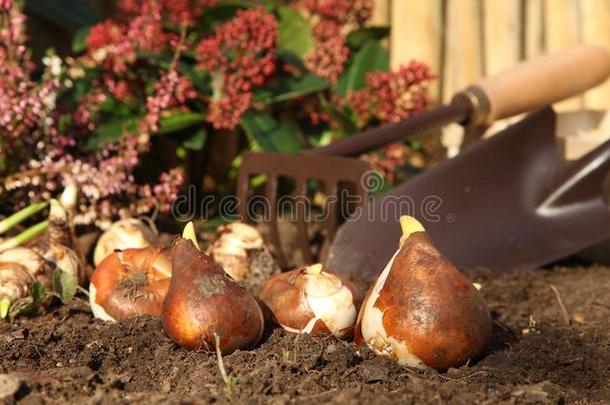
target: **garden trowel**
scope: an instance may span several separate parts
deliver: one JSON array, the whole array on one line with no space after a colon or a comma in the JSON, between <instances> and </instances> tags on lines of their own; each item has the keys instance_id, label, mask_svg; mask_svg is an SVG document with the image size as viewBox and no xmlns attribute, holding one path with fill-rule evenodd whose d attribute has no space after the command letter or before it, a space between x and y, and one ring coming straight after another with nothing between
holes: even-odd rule
<instances>
[{"instance_id":1,"label":"garden trowel","mask_svg":"<svg viewBox=\"0 0 610 405\"><path fill-rule=\"evenodd\" d=\"M238 214L247 221L252 193L250 187L252 177L262 174L266 176L266 203L269 207L270 242L283 267L287 266L277 225L279 199L278 180L287 177L293 179L295 184L294 190L297 197L306 195L310 181L315 180L324 185L329 207L325 210L330 214L325 221L328 239L332 239L339 223L336 197L342 190L341 183L350 183L361 201L359 208L366 206L367 184L363 181L369 165L358 159L349 158L398 141L456 122L470 128L485 127L496 120L535 110L549 104L571 97L591 88L605 80L610 72L610 57L604 49L593 46L581 46L543 56L520 64L496 75L481 80L454 96L450 103L422 113L400 122L370 129L323 147L295 154L259 153L247 153L242 155L242 162L239 170L237 194L239 203ZM306 223L305 212L302 205L296 204L296 219L298 244L306 262L312 261ZM377 241L392 245L391 235L376 234ZM338 253L342 250L334 247L332 259L344 266L343 259ZM349 227L362 222L350 222L342 233L355 241L350 234ZM341 243L346 246L345 254L349 256L349 241L344 237ZM373 253L382 255L378 260L386 260L382 250L375 249ZM413 191L397 188L396 194ZM382 219L372 219L377 227ZM484 174L488 170L482 165L481 169ZM457 159L467 159L466 154ZM362 248L356 244L354 248Z\"/></svg>"},{"instance_id":2,"label":"garden trowel","mask_svg":"<svg viewBox=\"0 0 610 405\"><path fill-rule=\"evenodd\" d=\"M380 271L395 250L400 237L399 216L406 214L415 216L421 221L441 252L461 268L487 268L497 272L521 268L532 268L546 264L610 237L610 216L607 182L610 166L610 140L577 160L568 162L561 152L556 135L556 114L549 106L529 115L521 121L488 139L480 141L455 158L423 173L385 195L374 198L339 228L332 244L327 262L328 267L340 272L357 273L366 278L372 277Z\"/></svg>"}]
</instances>

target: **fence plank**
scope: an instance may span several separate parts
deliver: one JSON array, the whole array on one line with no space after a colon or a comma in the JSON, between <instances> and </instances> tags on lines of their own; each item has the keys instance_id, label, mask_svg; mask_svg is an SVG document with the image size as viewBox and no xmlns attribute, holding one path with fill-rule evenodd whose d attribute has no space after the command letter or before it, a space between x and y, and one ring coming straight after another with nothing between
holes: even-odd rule
<instances>
[{"instance_id":1,"label":"fence plank","mask_svg":"<svg viewBox=\"0 0 610 405\"><path fill-rule=\"evenodd\" d=\"M545 43L547 51L554 51L573 46L580 42L580 34L579 25L582 20L580 19L578 5L576 0L545 0L544 8L545 14ZM555 106L558 111L572 110L581 108L583 104L583 97L575 97L557 104Z\"/></svg>"},{"instance_id":2,"label":"fence plank","mask_svg":"<svg viewBox=\"0 0 610 405\"><path fill-rule=\"evenodd\" d=\"M488 0L484 0L483 5L483 28L484 74L487 75L493 74L512 66L519 61L521 53L521 2L514 0L506 1Z\"/></svg>"},{"instance_id":3,"label":"fence plank","mask_svg":"<svg viewBox=\"0 0 610 405\"><path fill-rule=\"evenodd\" d=\"M523 45L522 54L523 58L528 59L543 53L544 47L544 27L543 23L544 19L543 12L543 0L525 0L523 14L523 38L522 36Z\"/></svg>"},{"instance_id":4,"label":"fence plank","mask_svg":"<svg viewBox=\"0 0 610 405\"><path fill-rule=\"evenodd\" d=\"M391 0L375 0L373 12L371 20L371 25L380 25L384 26L390 24L390 6Z\"/></svg>"},{"instance_id":5,"label":"fence plank","mask_svg":"<svg viewBox=\"0 0 610 405\"><path fill-rule=\"evenodd\" d=\"M581 23L581 38L583 43L595 44L607 47L610 46L610 1L606 0L579 0ZM604 84L586 93L584 97L584 103L586 107L597 109L608 109L610 106L610 81L606 81Z\"/></svg>"},{"instance_id":6,"label":"fence plank","mask_svg":"<svg viewBox=\"0 0 610 405\"><path fill-rule=\"evenodd\" d=\"M481 23L480 19L481 11L480 2L476 0L451 0L446 3L445 46L442 89L443 99L446 103L456 93L480 77L482 72L482 58Z\"/></svg>"},{"instance_id":7,"label":"fence plank","mask_svg":"<svg viewBox=\"0 0 610 405\"><path fill-rule=\"evenodd\" d=\"M391 57L391 64L393 68L397 68L413 59L426 62L436 74L441 75L442 25L442 0L430 0L426 1L416 0L396 0L392 2L391 15L392 31L390 43ZM431 100L437 103L440 99L440 80L437 80L430 89Z\"/></svg>"}]
</instances>

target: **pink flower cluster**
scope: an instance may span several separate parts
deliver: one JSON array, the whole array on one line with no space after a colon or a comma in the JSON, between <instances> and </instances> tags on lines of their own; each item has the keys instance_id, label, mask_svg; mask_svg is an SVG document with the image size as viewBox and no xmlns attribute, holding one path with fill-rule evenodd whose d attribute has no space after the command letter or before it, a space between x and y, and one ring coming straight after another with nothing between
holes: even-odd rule
<instances>
[{"instance_id":1,"label":"pink flower cluster","mask_svg":"<svg viewBox=\"0 0 610 405\"><path fill-rule=\"evenodd\" d=\"M184 176L184 172L182 168L174 168L167 172L162 173L159 178L159 182L152 187L148 185L141 188L139 194L141 199L136 209L137 212L144 213L149 211L156 206L162 212L169 212L174 201L178 196L177 190L180 190L183 185L185 180Z\"/></svg>"},{"instance_id":2,"label":"pink flower cluster","mask_svg":"<svg viewBox=\"0 0 610 405\"><path fill-rule=\"evenodd\" d=\"M13 0L0 0L0 12L7 12L11 10L13 6Z\"/></svg>"},{"instance_id":3,"label":"pink flower cluster","mask_svg":"<svg viewBox=\"0 0 610 405\"><path fill-rule=\"evenodd\" d=\"M136 61L136 51L158 51L167 46L171 40L175 39L175 35L166 34L162 28L162 3L152 0L145 0L139 3L138 13L126 24L119 23L109 20L92 27L87 42L89 56L96 62L102 64L105 69L117 75L121 75L125 73L130 65Z\"/></svg>"},{"instance_id":4,"label":"pink flower cluster","mask_svg":"<svg viewBox=\"0 0 610 405\"><path fill-rule=\"evenodd\" d=\"M346 26L360 26L370 19L374 5L373 0L302 0L299 5L318 19L314 26L313 31L315 46L306 56L307 67L316 75L327 79L332 83L336 83L339 77L343 73L345 65L349 57L349 49L346 44L343 31Z\"/></svg>"},{"instance_id":5,"label":"pink flower cluster","mask_svg":"<svg viewBox=\"0 0 610 405\"><path fill-rule=\"evenodd\" d=\"M278 31L276 19L262 8L237 11L236 17L216 28L213 35L202 40L197 47L197 58L199 68L208 70L213 78L214 93L211 100L207 119L218 129L232 129L237 125L241 116L249 108L252 95L252 89L263 84L276 70L276 40Z\"/></svg>"},{"instance_id":6,"label":"pink flower cluster","mask_svg":"<svg viewBox=\"0 0 610 405\"><path fill-rule=\"evenodd\" d=\"M427 65L413 60L406 66L402 66L398 71L369 73L366 78L366 87L347 95L346 103L356 112L360 126L364 127L374 120L382 123L397 122L425 109L427 105L427 86L435 77Z\"/></svg>"},{"instance_id":7,"label":"pink flower cluster","mask_svg":"<svg viewBox=\"0 0 610 405\"><path fill-rule=\"evenodd\" d=\"M9 9L0 16L0 69L0 134L7 135L16 139L31 136L33 131L51 120L50 114L55 108L56 91L60 84L55 76L51 76L41 85L29 79L34 66L30 61L25 44L25 16L15 9ZM4 148L11 147L10 142L4 142ZM11 2L3 3L2 7L10 7Z\"/></svg>"},{"instance_id":8,"label":"pink flower cluster","mask_svg":"<svg viewBox=\"0 0 610 405\"><path fill-rule=\"evenodd\" d=\"M396 143L386 147L378 153L373 153L362 156L362 159L368 162L374 170L380 172L386 181L391 184L395 184L397 179L397 171L407 163L414 154L407 145L400 143Z\"/></svg>"},{"instance_id":9,"label":"pink flower cluster","mask_svg":"<svg viewBox=\"0 0 610 405\"><path fill-rule=\"evenodd\" d=\"M344 67L349 57L349 49L346 45L345 40L341 32L341 25L337 22L333 20L320 20L314 27L313 32L316 43L314 48L306 57L307 66L314 75L327 79L332 83L336 83L339 77L344 72Z\"/></svg>"},{"instance_id":10,"label":"pink flower cluster","mask_svg":"<svg viewBox=\"0 0 610 405\"><path fill-rule=\"evenodd\" d=\"M157 0L156 2L167 18L171 23L177 26L187 25L192 26L197 18L201 16L206 8L211 7L217 4L219 0ZM128 15L137 15L142 13L142 0L122 0L119 4L120 11Z\"/></svg>"},{"instance_id":11,"label":"pink flower cluster","mask_svg":"<svg viewBox=\"0 0 610 405\"><path fill-rule=\"evenodd\" d=\"M343 25L351 23L361 25L368 21L371 17L374 6L374 0L302 0L302 6L311 13L319 15L322 19L334 21Z\"/></svg>"},{"instance_id":12,"label":"pink flower cluster","mask_svg":"<svg viewBox=\"0 0 610 405\"><path fill-rule=\"evenodd\" d=\"M186 77L180 76L176 70L172 69L171 71L167 72L162 71L160 80L154 84L154 94L147 97L146 104L147 113L140 125L140 132L148 134L155 132L159 129L159 121L162 112L171 108L181 106L188 100L196 97L196 94L191 83Z\"/></svg>"},{"instance_id":13,"label":"pink flower cluster","mask_svg":"<svg viewBox=\"0 0 610 405\"><path fill-rule=\"evenodd\" d=\"M162 52L167 49L175 50L179 44L179 35L163 31L162 6L176 1L143 0L136 3L138 14L124 23L108 21L93 27L87 40L88 54L76 60L70 59L66 70L57 56L48 56L43 59L45 70L41 80L35 82L31 77L34 67L27 50L24 26L25 17L20 13L19 3L0 0L0 108L0 133L3 137L0 149L0 176L4 178L0 186L0 202L3 211L18 209L28 202L51 198L62 190L62 186L76 181L81 192L79 211L76 218L78 223L96 223L100 225L117 216L120 206L128 206L132 213L142 212L156 205L166 210L182 183L180 169L173 170L161 176L158 184L137 184L133 171L140 163L141 155L149 149L148 132L157 130L160 115L168 108L181 108L187 100L195 96L191 83L174 69L167 71L162 69L157 82L153 81L151 87L132 72L138 51ZM121 140L95 153L82 149L77 141L78 137L88 137L100 124L100 106L111 97L136 106L138 101L144 98L146 113L142 121L144 132L135 134L124 134ZM85 78L87 69L95 69L97 77L89 82L90 90L76 101L78 106L74 114L67 114L63 105L57 105L61 91L69 91L75 81ZM71 117L70 125L59 123L67 117ZM201 5L215 3L209 0L196 2Z\"/></svg>"}]
</instances>

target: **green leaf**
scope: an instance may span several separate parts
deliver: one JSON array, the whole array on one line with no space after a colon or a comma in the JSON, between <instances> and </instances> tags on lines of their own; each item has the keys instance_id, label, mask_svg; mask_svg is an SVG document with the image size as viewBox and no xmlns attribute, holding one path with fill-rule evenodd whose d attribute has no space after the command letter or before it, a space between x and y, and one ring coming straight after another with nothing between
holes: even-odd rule
<instances>
[{"instance_id":1,"label":"green leaf","mask_svg":"<svg viewBox=\"0 0 610 405\"><path fill-rule=\"evenodd\" d=\"M183 147L188 149L197 151L202 150L204 145L207 138L207 131L202 128L197 131L191 136L183 141L182 144Z\"/></svg>"},{"instance_id":2,"label":"green leaf","mask_svg":"<svg viewBox=\"0 0 610 405\"><path fill-rule=\"evenodd\" d=\"M253 150L271 152L278 152L289 153L299 151L301 148L299 140L299 131L297 126L293 121L285 120L279 122L269 115L265 113L252 110L248 110L241 118L240 125L248 137Z\"/></svg>"},{"instance_id":3,"label":"green leaf","mask_svg":"<svg viewBox=\"0 0 610 405\"><path fill-rule=\"evenodd\" d=\"M26 0L25 6L25 10L35 15L60 27L72 30L77 30L85 26L90 26L96 24L101 21L101 17L91 0Z\"/></svg>"},{"instance_id":4,"label":"green leaf","mask_svg":"<svg viewBox=\"0 0 610 405\"><path fill-rule=\"evenodd\" d=\"M55 292L59 297L64 304L65 304L71 301L75 295L77 291L78 283L76 276L74 274L57 269L53 273L53 287Z\"/></svg>"},{"instance_id":5,"label":"green leaf","mask_svg":"<svg viewBox=\"0 0 610 405\"><path fill-rule=\"evenodd\" d=\"M319 99L322 107L325 113L329 115L330 118L334 123L338 124L338 132L339 137L356 132L358 128L357 128L356 124L352 118L347 114L343 111L339 109L332 103L331 103L322 96L320 96Z\"/></svg>"},{"instance_id":6,"label":"green leaf","mask_svg":"<svg viewBox=\"0 0 610 405\"><path fill-rule=\"evenodd\" d=\"M233 18L238 10L250 8L254 5L246 1L232 0L222 2L216 6L208 8L206 10L202 17L200 25L204 27L213 27Z\"/></svg>"},{"instance_id":7,"label":"green leaf","mask_svg":"<svg viewBox=\"0 0 610 405\"><path fill-rule=\"evenodd\" d=\"M254 93L253 102L275 103L290 100L294 98L324 90L329 87L329 82L324 79L311 75L307 75L299 77L282 78L272 82L263 88L257 89Z\"/></svg>"},{"instance_id":8,"label":"green leaf","mask_svg":"<svg viewBox=\"0 0 610 405\"><path fill-rule=\"evenodd\" d=\"M293 66L297 70L301 72L307 72L307 69L302 59L297 55L291 51L286 49L280 48L277 52L278 61L284 64Z\"/></svg>"},{"instance_id":9,"label":"green leaf","mask_svg":"<svg viewBox=\"0 0 610 405\"><path fill-rule=\"evenodd\" d=\"M72 52L77 53L84 52L87 48L87 39L90 33L91 27L82 27L74 34L72 42Z\"/></svg>"},{"instance_id":10,"label":"green leaf","mask_svg":"<svg viewBox=\"0 0 610 405\"><path fill-rule=\"evenodd\" d=\"M1 299L0 302L0 319L2 319L6 318L9 312L10 306L11 308L11 303L10 299L5 297L6 298Z\"/></svg>"},{"instance_id":11,"label":"green leaf","mask_svg":"<svg viewBox=\"0 0 610 405\"><path fill-rule=\"evenodd\" d=\"M99 108L101 112L108 113L114 116L119 117L129 117L132 113L128 106L121 102L120 102L112 97L107 97L106 100L99 104Z\"/></svg>"},{"instance_id":12,"label":"green leaf","mask_svg":"<svg viewBox=\"0 0 610 405\"><path fill-rule=\"evenodd\" d=\"M34 302L34 305L37 305L46 298L46 290L44 286L40 282L36 281L31 285L30 290L30 294Z\"/></svg>"},{"instance_id":13,"label":"green leaf","mask_svg":"<svg viewBox=\"0 0 610 405\"><path fill-rule=\"evenodd\" d=\"M337 91L343 98L349 93L360 89L364 87L366 74L370 72L381 71L387 71L389 66L389 53L377 40L373 40L366 43L355 55L349 67L339 79L337 86Z\"/></svg>"},{"instance_id":14,"label":"green leaf","mask_svg":"<svg viewBox=\"0 0 610 405\"><path fill-rule=\"evenodd\" d=\"M129 118L116 119L98 127L94 133L87 139L86 146L91 149L99 149L108 144L119 140L126 130L136 130L138 119L133 117Z\"/></svg>"},{"instance_id":15,"label":"green leaf","mask_svg":"<svg viewBox=\"0 0 610 405\"><path fill-rule=\"evenodd\" d=\"M390 28L386 26L372 26L368 27L363 27L349 33L346 38L346 42L349 47L353 49L359 49L363 46L369 41L374 40L380 40L386 38L390 32Z\"/></svg>"},{"instance_id":16,"label":"green leaf","mask_svg":"<svg viewBox=\"0 0 610 405\"><path fill-rule=\"evenodd\" d=\"M205 115L201 113L196 113L191 112L187 113L180 113L167 116L162 116L160 119L160 123L159 130L155 133L158 135L162 135L182 130L204 122L205 118Z\"/></svg>"},{"instance_id":17,"label":"green leaf","mask_svg":"<svg viewBox=\"0 0 610 405\"><path fill-rule=\"evenodd\" d=\"M279 21L279 32L277 40L278 47L289 51L302 58L313 46L313 38L310 25L300 12L299 10L288 6L280 6L277 10Z\"/></svg>"}]
</instances>

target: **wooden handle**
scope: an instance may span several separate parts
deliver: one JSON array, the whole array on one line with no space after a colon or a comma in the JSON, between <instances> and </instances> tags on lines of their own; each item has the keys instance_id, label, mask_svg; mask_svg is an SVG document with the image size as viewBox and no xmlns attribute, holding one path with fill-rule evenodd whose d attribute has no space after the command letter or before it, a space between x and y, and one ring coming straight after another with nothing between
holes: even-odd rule
<instances>
[{"instance_id":1,"label":"wooden handle","mask_svg":"<svg viewBox=\"0 0 610 405\"><path fill-rule=\"evenodd\" d=\"M483 93L489 104L487 113L484 119L484 123L489 124L496 120L535 110L542 107L577 95L605 81L610 73L610 54L603 48L596 46L578 46L566 50L542 56L518 65L491 77L485 78L474 84L470 89L473 93Z\"/></svg>"}]
</instances>

